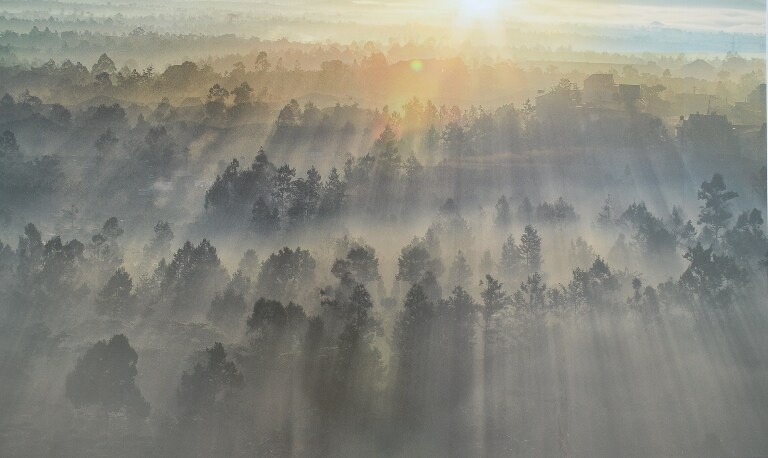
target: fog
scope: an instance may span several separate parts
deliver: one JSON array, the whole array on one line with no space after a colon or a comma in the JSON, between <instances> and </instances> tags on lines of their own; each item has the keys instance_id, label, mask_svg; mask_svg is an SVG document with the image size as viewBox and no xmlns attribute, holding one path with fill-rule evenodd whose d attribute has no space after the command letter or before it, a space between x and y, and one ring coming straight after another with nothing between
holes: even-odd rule
<instances>
[{"instance_id":1,"label":"fog","mask_svg":"<svg viewBox=\"0 0 768 458\"><path fill-rule=\"evenodd\" d=\"M751 2L734 3L720 22L718 1L673 6L591 4L581 16L568 18L572 6L524 2L436 3L319 2L190 4L185 12L177 2L8 2L0 16L0 354L0 457L467 456L768 456L768 241L765 236L766 180L765 38ZM690 14L674 22L671 9Z\"/></svg>"}]
</instances>

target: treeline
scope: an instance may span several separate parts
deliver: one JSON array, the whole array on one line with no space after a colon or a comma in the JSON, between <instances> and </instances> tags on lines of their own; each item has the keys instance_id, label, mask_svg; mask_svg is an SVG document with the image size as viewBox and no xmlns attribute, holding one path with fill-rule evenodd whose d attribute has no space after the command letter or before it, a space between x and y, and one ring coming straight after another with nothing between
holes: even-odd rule
<instances>
[{"instance_id":1,"label":"treeline","mask_svg":"<svg viewBox=\"0 0 768 458\"><path fill-rule=\"evenodd\" d=\"M135 280L124 265L123 230L117 218L110 218L87 243L53 237L46 241L34 224L28 224L16 248L0 242L0 272L5 337L35 344L37 354L49 354L66 336L49 331L78 325L84 313L93 313L129 332L184 321L213 325L215 343L196 354L177 382L172 413L153 434L137 440L148 454L185 455L196 449L217 455L243 452L285 455L306 451L385 450L423 434L440 435L446 442L428 446L462 455L472 454L478 439L472 437L478 408L485 419L483 445L492 454L512 445L502 431L526 431L515 419L519 406L510 403L499 374L512 370L534 370L537 358L562 357L556 340L563 338L552 320L575 320L597 326L602 318L642 323L640 334L661 330L682 316L691 317L705 327L724 322L736 333L741 316L752 316L760 269L768 269L768 248L760 210L744 211L733 225L731 205L736 196L717 173L698 190L702 206L695 226L677 207L666 222L651 214L643 203L632 204L617 218L608 201L595 220L601 231L628 231L632 239L624 256L657 259L666 252L681 253L686 263L683 273L653 287L640 276L613 267L580 237L571 244L572 276L566 283L550 284L538 225L567 224L576 211L563 200L534 207L525 199L514 212L505 197L499 198L494 219L499 232L508 232L511 219L531 219L518 238L510 235L501 246L484 252L476 269L461 250L447 264L442 246L473 246L470 227L453 201L444 202L427 233L402 248L391 290L383 284L377 250L361 239L339 238L331 265L321 266L310 250L284 247L260 262L255 251L247 250L233 275L224 268L215 247L206 239L197 244L187 241L171 254L174 233L169 222L159 221L143 252L146 271ZM141 355L122 332L85 349L62 383L73 406L107 416L141 438L152 408L137 383ZM251 168L222 177L209 193L209 211L226 212L242 204L221 199L227 189L249 190L259 200L287 208L288 224L324 217L329 189L311 169L307 179L294 178L289 167L274 168L261 154ZM18 374L1 379L9 393L21 388L29 364L12 352L4 362L18 364ZM478 406L471 393L483 385L485 405ZM8 398L7 412L20 407ZM538 356L518 362L528 351ZM325 286L317 279L334 278ZM494 399L506 400L494 408Z\"/></svg>"}]
</instances>

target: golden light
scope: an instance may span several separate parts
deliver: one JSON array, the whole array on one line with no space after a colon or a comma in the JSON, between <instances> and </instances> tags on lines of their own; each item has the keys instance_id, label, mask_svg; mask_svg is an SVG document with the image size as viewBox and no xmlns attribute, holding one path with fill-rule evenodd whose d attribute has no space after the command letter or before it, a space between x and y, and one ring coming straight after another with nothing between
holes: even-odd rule
<instances>
[{"instance_id":1,"label":"golden light","mask_svg":"<svg viewBox=\"0 0 768 458\"><path fill-rule=\"evenodd\" d=\"M501 0L460 0L459 10L459 14L462 19L473 22L482 21L492 21L498 19L498 16L501 12L501 8L502 4Z\"/></svg>"}]
</instances>

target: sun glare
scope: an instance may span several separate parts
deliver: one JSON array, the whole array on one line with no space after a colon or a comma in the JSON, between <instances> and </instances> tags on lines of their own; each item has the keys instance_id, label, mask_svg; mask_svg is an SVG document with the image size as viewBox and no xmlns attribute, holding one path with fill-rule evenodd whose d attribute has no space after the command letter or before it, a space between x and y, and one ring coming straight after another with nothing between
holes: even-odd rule
<instances>
[{"instance_id":1,"label":"sun glare","mask_svg":"<svg viewBox=\"0 0 768 458\"><path fill-rule=\"evenodd\" d=\"M489 21L497 19L501 9L501 0L460 0L460 7L459 12L462 18L462 19L474 21Z\"/></svg>"}]
</instances>

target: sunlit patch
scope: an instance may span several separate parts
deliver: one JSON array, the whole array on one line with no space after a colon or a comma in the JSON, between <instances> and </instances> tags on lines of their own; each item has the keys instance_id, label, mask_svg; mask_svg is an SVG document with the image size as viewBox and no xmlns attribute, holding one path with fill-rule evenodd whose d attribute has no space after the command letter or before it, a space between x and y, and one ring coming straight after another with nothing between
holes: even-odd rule
<instances>
[{"instance_id":1,"label":"sunlit patch","mask_svg":"<svg viewBox=\"0 0 768 458\"><path fill-rule=\"evenodd\" d=\"M419 60L420 59L415 59L410 62L410 67L413 72L421 72L423 69L423 65L424 67L423 61Z\"/></svg>"}]
</instances>

